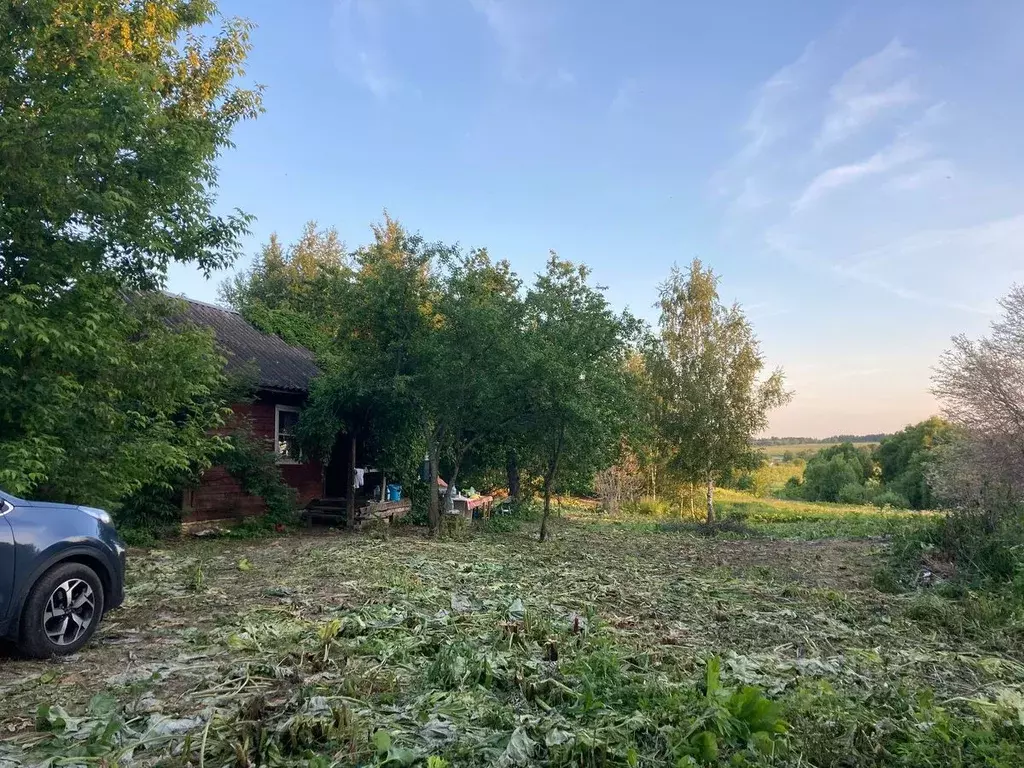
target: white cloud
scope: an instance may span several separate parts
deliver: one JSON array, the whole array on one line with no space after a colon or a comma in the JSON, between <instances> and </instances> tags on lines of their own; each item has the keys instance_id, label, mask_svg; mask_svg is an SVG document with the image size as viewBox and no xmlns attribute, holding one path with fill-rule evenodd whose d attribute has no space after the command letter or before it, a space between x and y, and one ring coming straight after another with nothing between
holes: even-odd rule
<instances>
[{"instance_id":1,"label":"white cloud","mask_svg":"<svg viewBox=\"0 0 1024 768\"><path fill-rule=\"evenodd\" d=\"M877 152L862 162L834 167L822 172L813 179L791 206L793 213L800 213L832 191L869 177L883 174L922 158L930 151L929 145L898 139L893 144Z\"/></svg>"},{"instance_id":2,"label":"white cloud","mask_svg":"<svg viewBox=\"0 0 1024 768\"><path fill-rule=\"evenodd\" d=\"M791 103L806 85L816 45L810 43L798 58L777 70L774 74L758 86L754 94L752 106L741 128L744 139L742 146L724 165L715 172L710 181L711 190L717 197L733 197L732 205L741 210L761 205L752 205L750 168L761 160L766 150L784 138L792 129ZM759 194L758 201L765 199Z\"/></svg>"},{"instance_id":3,"label":"white cloud","mask_svg":"<svg viewBox=\"0 0 1024 768\"><path fill-rule=\"evenodd\" d=\"M402 84L390 65L383 42L385 38L385 26L384 10L381 4L372 0L336 0L332 13L331 26L335 39L335 55L337 66L344 76L368 91L377 99L383 101L388 99L400 90Z\"/></svg>"},{"instance_id":4,"label":"white cloud","mask_svg":"<svg viewBox=\"0 0 1024 768\"><path fill-rule=\"evenodd\" d=\"M912 57L912 51L901 44L898 39L894 39L882 50L862 60L848 69L830 91L830 100L816 146L819 150L846 140L867 126L885 113L916 102L921 99L910 78L894 79L895 74L901 64Z\"/></svg>"},{"instance_id":5,"label":"white cloud","mask_svg":"<svg viewBox=\"0 0 1024 768\"><path fill-rule=\"evenodd\" d=\"M784 107L789 98L801 88L806 70L813 55L814 44L810 43L796 60L779 69L759 87L754 105L743 127L749 138L737 157L741 161L751 161L765 149L784 136L788 129L788 121Z\"/></svg>"},{"instance_id":6,"label":"white cloud","mask_svg":"<svg viewBox=\"0 0 1024 768\"><path fill-rule=\"evenodd\" d=\"M482 16L497 43L502 59L502 73L507 80L519 83L532 82L568 84L575 79L572 73L562 67L551 67L547 59L546 34L551 23L551 7L535 0L470 0L471 7Z\"/></svg>"},{"instance_id":7,"label":"white cloud","mask_svg":"<svg viewBox=\"0 0 1024 768\"><path fill-rule=\"evenodd\" d=\"M575 74L567 69L563 68L559 68L555 73L551 79L550 84L553 88L560 88L571 87L575 85L577 81Z\"/></svg>"}]
</instances>

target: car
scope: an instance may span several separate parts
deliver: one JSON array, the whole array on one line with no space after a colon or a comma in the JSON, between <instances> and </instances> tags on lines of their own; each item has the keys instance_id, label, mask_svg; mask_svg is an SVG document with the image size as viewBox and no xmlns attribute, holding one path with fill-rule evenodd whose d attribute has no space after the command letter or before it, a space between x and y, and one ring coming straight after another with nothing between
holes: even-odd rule
<instances>
[{"instance_id":1,"label":"car","mask_svg":"<svg viewBox=\"0 0 1024 768\"><path fill-rule=\"evenodd\" d=\"M21 652L30 657L45 658L73 653L88 643L104 614L123 603L126 548L107 512L92 507L19 499L0 490L0 638L13 640Z\"/></svg>"}]
</instances>

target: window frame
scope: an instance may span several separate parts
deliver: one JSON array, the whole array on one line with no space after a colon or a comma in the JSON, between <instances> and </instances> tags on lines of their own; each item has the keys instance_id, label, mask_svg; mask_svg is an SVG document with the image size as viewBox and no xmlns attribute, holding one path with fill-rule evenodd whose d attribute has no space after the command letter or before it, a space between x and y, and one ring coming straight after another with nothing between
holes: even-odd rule
<instances>
[{"instance_id":1,"label":"window frame","mask_svg":"<svg viewBox=\"0 0 1024 768\"><path fill-rule=\"evenodd\" d=\"M300 414L301 410L299 407L279 404L275 404L274 427L274 444L277 464L297 464L301 463L299 459L289 456L281 451L280 432L280 415L282 412Z\"/></svg>"}]
</instances>

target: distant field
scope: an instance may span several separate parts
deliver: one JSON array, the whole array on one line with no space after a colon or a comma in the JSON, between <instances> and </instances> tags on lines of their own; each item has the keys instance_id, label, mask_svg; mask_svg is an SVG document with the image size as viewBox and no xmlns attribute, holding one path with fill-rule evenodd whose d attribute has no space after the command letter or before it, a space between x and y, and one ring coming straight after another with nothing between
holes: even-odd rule
<instances>
[{"instance_id":1,"label":"distant field","mask_svg":"<svg viewBox=\"0 0 1024 768\"><path fill-rule=\"evenodd\" d=\"M791 452L795 455L805 454L812 455L824 449L839 444L837 443L801 443L803 444L759 446L759 450L769 457L780 457L787 452ZM876 442L860 442L853 444L859 447L873 447L879 444Z\"/></svg>"}]
</instances>

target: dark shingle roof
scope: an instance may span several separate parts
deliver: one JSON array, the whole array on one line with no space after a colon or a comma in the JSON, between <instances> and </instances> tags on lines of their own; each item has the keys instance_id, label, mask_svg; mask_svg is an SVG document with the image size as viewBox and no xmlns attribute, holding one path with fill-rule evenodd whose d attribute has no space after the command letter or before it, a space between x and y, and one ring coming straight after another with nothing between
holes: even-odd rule
<instances>
[{"instance_id":1,"label":"dark shingle roof","mask_svg":"<svg viewBox=\"0 0 1024 768\"><path fill-rule=\"evenodd\" d=\"M194 300L181 296L186 305L185 320L212 330L222 352L228 359L226 371L240 373L253 371L253 364L258 372L258 388L302 392L307 392L311 380L318 372L312 352L302 347L293 346L274 335L265 334L249 323L237 312Z\"/></svg>"}]
</instances>

